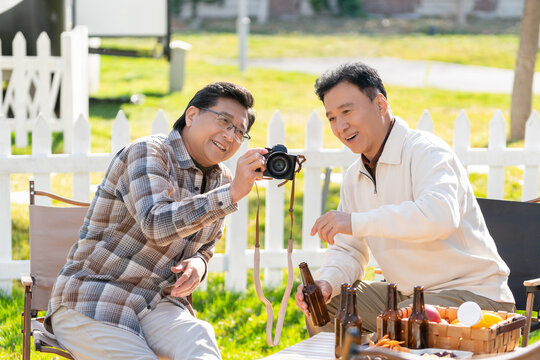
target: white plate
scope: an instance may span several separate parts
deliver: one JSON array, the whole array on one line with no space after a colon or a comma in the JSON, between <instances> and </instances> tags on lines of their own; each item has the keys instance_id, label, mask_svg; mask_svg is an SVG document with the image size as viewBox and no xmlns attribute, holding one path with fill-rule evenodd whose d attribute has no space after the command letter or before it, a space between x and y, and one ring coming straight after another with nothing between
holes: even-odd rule
<instances>
[{"instance_id":1,"label":"white plate","mask_svg":"<svg viewBox=\"0 0 540 360\"><path fill-rule=\"evenodd\" d=\"M472 358L473 354L473 352L460 350L454 350L435 348L426 348L424 349L410 349L410 353L418 355L425 354L425 353L430 354L441 352L450 352L457 356L454 358L440 358L443 359L468 359Z\"/></svg>"}]
</instances>

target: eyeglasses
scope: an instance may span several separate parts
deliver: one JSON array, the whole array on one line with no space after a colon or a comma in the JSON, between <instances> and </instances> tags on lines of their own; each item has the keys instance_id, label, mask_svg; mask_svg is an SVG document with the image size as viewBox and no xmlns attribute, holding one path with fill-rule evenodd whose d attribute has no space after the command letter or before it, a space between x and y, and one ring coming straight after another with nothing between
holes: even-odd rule
<instances>
[{"instance_id":1,"label":"eyeglasses","mask_svg":"<svg viewBox=\"0 0 540 360\"><path fill-rule=\"evenodd\" d=\"M216 120L219 127L223 130L229 130L234 129L234 138L237 142L241 143L244 141L251 139L250 135L246 132L241 129L237 127L233 124L231 119L229 119L226 115L207 108L200 108L201 110L208 111L216 115Z\"/></svg>"}]
</instances>

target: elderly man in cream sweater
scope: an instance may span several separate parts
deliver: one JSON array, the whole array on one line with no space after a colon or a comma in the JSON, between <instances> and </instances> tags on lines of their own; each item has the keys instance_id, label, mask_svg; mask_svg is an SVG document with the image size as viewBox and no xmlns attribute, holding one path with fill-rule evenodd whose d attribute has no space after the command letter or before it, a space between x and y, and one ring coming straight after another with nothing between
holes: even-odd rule
<instances>
[{"instance_id":1,"label":"elderly man in cream sweater","mask_svg":"<svg viewBox=\"0 0 540 360\"><path fill-rule=\"evenodd\" d=\"M450 147L443 141L430 133L409 129L406 122L391 113L384 86L376 70L360 62L343 64L324 73L315 83L316 93L324 104L328 121L335 136L360 157L347 170L342 185L338 210L329 211L316 220L311 232L329 244L325 260L315 280L321 289L330 313L335 315L339 302L340 283L349 282L357 288L359 314L363 320L363 327L370 331L376 331L376 318L386 307L386 283L362 281L370 250L380 266L388 283L397 283L399 307L411 305L414 285L423 285L426 303L444 306L457 306L466 301L475 301L483 309L514 311L514 298L507 284L509 269L499 255L494 242L488 231L465 170ZM305 314L309 314L300 286L295 296L297 305ZM314 328L307 322L310 335L322 330L334 331L330 329Z\"/></svg>"}]
</instances>

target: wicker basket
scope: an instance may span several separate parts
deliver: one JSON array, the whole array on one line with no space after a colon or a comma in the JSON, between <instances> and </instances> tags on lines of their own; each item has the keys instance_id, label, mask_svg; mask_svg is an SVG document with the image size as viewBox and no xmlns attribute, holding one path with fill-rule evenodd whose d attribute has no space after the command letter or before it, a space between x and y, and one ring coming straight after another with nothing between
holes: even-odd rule
<instances>
[{"instance_id":1,"label":"wicker basket","mask_svg":"<svg viewBox=\"0 0 540 360\"><path fill-rule=\"evenodd\" d=\"M521 334L521 329L525 323L525 317L521 315L513 313L501 312L497 312L504 320L487 328L474 328L455 325L450 325L430 322L428 329L428 347L439 348L453 350L460 350L471 351L475 354L490 354L507 352L515 349L519 343L519 339ZM443 307L435 306L442 318L446 320L450 323L457 318L457 308L453 307ZM380 339L382 335L382 323L381 316L377 317L377 338ZM407 339L407 320L402 320L402 335L401 339ZM410 316L412 308L407 307L400 310L402 317L407 318Z\"/></svg>"}]
</instances>

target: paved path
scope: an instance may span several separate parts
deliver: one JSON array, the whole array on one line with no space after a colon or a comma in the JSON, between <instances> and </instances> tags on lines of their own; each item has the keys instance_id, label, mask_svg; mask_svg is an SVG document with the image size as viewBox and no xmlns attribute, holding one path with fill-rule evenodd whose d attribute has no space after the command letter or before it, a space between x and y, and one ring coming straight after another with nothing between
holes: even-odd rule
<instances>
[{"instance_id":1,"label":"paved path","mask_svg":"<svg viewBox=\"0 0 540 360\"><path fill-rule=\"evenodd\" d=\"M413 87L432 87L450 90L497 93L511 93L513 84L513 70L478 66L463 65L430 61L417 61L384 57L380 58L304 58L264 59L253 59L249 60L249 66L267 68L288 71L294 71L311 74L319 75L325 70L334 65L351 60L360 60L377 69L385 84ZM540 94L540 77L536 76L533 87L535 94Z\"/></svg>"}]
</instances>

